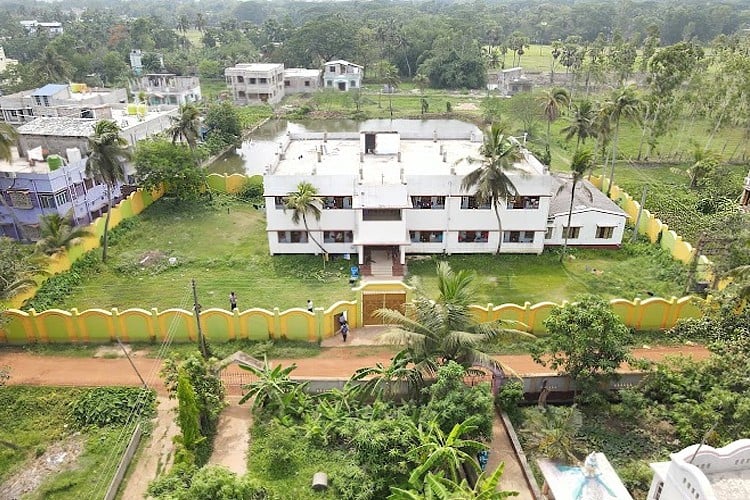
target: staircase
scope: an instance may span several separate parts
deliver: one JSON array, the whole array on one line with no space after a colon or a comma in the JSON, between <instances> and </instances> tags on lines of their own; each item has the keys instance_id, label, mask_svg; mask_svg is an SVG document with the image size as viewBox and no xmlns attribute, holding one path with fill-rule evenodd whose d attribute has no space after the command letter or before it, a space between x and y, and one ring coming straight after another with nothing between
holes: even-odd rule
<instances>
[{"instance_id":1,"label":"staircase","mask_svg":"<svg viewBox=\"0 0 750 500\"><path fill-rule=\"evenodd\" d=\"M370 274L375 278L392 278L393 274L392 270L393 264L392 259L388 257L386 250L378 250L376 251L372 251L371 255L370 270Z\"/></svg>"}]
</instances>

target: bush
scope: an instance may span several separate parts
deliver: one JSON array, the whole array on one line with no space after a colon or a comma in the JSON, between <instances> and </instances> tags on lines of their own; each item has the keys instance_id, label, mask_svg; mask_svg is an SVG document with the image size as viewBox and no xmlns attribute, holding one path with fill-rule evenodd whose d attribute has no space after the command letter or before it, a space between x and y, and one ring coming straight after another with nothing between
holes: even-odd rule
<instances>
[{"instance_id":1,"label":"bush","mask_svg":"<svg viewBox=\"0 0 750 500\"><path fill-rule=\"evenodd\" d=\"M253 455L253 459L269 478L277 480L294 475L298 470L300 463L300 456L305 452L301 448L305 443L294 428L287 428L275 420L260 427L261 423L256 426L252 436L257 436L259 450Z\"/></svg>"},{"instance_id":2,"label":"bush","mask_svg":"<svg viewBox=\"0 0 750 500\"><path fill-rule=\"evenodd\" d=\"M250 180L245 183L241 190L237 194L238 198L245 201L252 203L263 203L264 199L263 194L264 194L262 182L260 183L254 182Z\"/></svg>"},{"instance_id":3,"label":"bush","mask_svg":"<svg viewBox=\"0 0 750 500\"><path fill-rule=\"evenodd\" d=\"M645 498L649 490L653 474L646 461L631 461L625 465L617 468L618 474L629 492L633 493L635 498Z\"/></svg>"},{"instance_id":4,"label":"bush","mask_svg":"<svg viewBox=\"0 0 750 500\"><path fill-rule=\"evenodd\" d=\"M54 275L47 279L37 291L34 297L26 301L22 307L23 310L28 310L32 308L38 311L43 311L55 307L69 296L75 288L81 284L86 275L96 273L101 264L98 250L92 250L73 263L70 269L64 272Z\"/></svg>"},{"instance_id":5,"label":"bush","mask_svg":"<svg viewBox=\"0 0 750 500\"><path fill-rule=\"evenodd\" d=\"M496 408L504 412L515 422L520 415L519 405L524 399L524 392L522 382L517 380L509 380L503 384L495 397L494 403Z\"/></svg>"},{"instance_id":6,"label":"bush","mask_svg":"<svg viewBox=\"0 0 750 500\"><path fill-rule=\"evenodd\" d=\"M111 425L125 425L134 420L134 416L138 415L142 418L150 418L154 413L155 393L151 390L145 390L141 388L119 387L100 387L88 391L71 404L72 414L75 424L79 427L94 425L100 427Z\"/></svg>"},{"instance_id":7,"label":"bush","mask_svg":"<svg viewBox=\"0 0 750 500\"><path fill-rule=\"evenodd\" d=\"M375 485L371 477L361 468L355 465L351 464L338 471L331 474L331 482L337 497L346 500L370 500L374 498L375 492Z\"/></svg>"}]
</instances>

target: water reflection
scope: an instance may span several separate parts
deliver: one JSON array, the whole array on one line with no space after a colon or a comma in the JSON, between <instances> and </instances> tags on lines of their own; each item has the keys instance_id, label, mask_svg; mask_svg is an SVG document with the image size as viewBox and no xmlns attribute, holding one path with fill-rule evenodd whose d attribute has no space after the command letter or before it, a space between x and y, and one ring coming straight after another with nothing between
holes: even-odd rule
<instances>
[{"instance_id":1,"label":"water reflection","mask_svg":"<svg viewBox=\"0 0 750 500\"><path fill-rule=\"evenodd\" d=\"M324 132L382 131L395 130L430 137L436 129L440 135L463 136L469 137L470 133L481 134L480 130L473 124L458 120L446 119L425 120L389 119L376 119L361 121L341 119L339 120L309 120L303 121L271 120L254 132L251 138L243 142L242 146L235 151L231 151L211 164L207 169L213 173L245 173L249 175L262 174L266 166L270 164L278 149L279 140L287 133Z\"/></svg>"}]
</instances>

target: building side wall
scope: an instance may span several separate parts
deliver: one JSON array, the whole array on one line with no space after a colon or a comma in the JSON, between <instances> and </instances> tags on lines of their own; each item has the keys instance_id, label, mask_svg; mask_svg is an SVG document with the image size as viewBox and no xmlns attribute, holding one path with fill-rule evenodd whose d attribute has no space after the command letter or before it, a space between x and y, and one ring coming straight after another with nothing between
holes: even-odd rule
<instances>
[{"instance_id":1,"label":"building side wall","mask_svg":"<svg viewBox=\"0 0 750 500\"><path fill-rule=\"evenodd\" d=\"M571 227L581 227L579 234L576 239L568 238L567 246L619 246L622 241L625 229L626 216L594 211L590 210L578 213L574 211L571 221ZM552 238L544 240L546 245L560 245L564 244L563 228L567 226L568 220L568 214L561 214L554 217L553 222L546 227L553 227ZM613 227L612 237L605 239L596 237L597 227Z\"/></svg>"}]
</instances>

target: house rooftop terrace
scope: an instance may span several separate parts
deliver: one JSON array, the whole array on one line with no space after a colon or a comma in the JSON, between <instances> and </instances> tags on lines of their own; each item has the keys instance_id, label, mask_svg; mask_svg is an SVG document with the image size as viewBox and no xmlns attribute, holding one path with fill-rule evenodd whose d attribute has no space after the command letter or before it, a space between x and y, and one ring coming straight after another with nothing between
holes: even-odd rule
<instances>
[{"instance_id":1,"label":"house rooftop terrace","mask_svg":"<svg viewBox=\"0 0 750 500\"><path fill-rule=\"evenodd\" d=\"M478 140L456 139L411 138L407 139L401 138L399 142L400 162L398 154L364 154L360 163L361 142L359 133L341 133L329 136L324 143L323 134L296 135L292 137L285 151L283 159L279 160L278 165L270 170L271 175L286 176L309 175L340 175L357 176L361 167L365 183L387 184L400 183L402 168L405 176L416 176L465 175L479 167L481 159L479 152L481 144ZM532 176L545 174L544 167L531 154L526 154L525 159L515 165L521 175ZM318 152L322 148L323 152L318 162Z\"/></svg>"}]
</instances>

